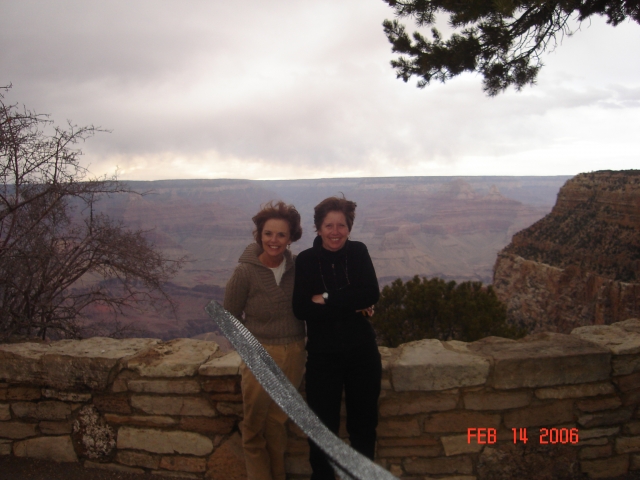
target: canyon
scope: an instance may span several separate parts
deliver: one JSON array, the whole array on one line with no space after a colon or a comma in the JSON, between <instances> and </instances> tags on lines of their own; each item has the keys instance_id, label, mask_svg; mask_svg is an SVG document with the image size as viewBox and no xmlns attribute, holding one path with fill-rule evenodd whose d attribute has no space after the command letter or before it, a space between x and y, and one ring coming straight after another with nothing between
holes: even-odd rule
<instances>
[{"instance_id":1,"label":"canyon","mask_svg":"<svg viewBox=\"0 0 640 480\"><path fill-rule=\"evenodd\" d=\"M640 316L640 170L625 171L603 171L580 174L568 181L560 190L557 202L550 213L539 221L514 235L512 241L499 254L495 264L493 283L499 298L507 305L509 321L526 327L529 332L550 331L567 333L578 327L587 325L610 324L621 320Z\"/></svg>"},{"instance_id":2,"label":"canyon","mask_svg":"<svg viewBox=\"0 0 640 480\"><path fill-rule=\"evenodd\" d=\"M305 180L172 180L148 182L125 182L134 190L142 194L125 194L101 199L95 208L132 228L146 230L148 238L167 255L176 258L187 255L189 261L168 287L168 291L178 304L177 318L158 312L141 315L132 311L124 321L132 322L142 330L142 335L165 339L191 337L216 330L202 310L210 299L222 300L225 285L246 245L253 241L251 218L267 200L280 200L294 204L301 214L303 223L303 237L291 246L294 253L310 247L315 235L313 225L313 207L325 197L342 194L358 203L351 239L365 242L371 255L381 286L399 278L407 279L417 275L465 281L472 280L490 283L496 255L511 239L514 234L545 216L554 204L558 190L571 177L422 177L354 178ZM96 278L85 281L100 281Z\"/></svg>"}]
</instances>

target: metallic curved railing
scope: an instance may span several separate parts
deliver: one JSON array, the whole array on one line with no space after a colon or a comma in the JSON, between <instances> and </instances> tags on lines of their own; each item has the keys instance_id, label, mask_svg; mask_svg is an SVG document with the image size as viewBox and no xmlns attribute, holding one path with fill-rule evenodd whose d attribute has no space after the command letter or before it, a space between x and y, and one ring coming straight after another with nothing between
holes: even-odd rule
<instances>
[{"instance_id":1,"label":"metallic curved railing","mask_svg":"<svg viewBox=\"0 0 640 480\"><path fill-rule=\"evenodd\" d=\"M204 309L216 323L268 394L303 432L327 454L336 473L344 480L399 480L390 473L347 445L329 430L310 409L295 387L291 384L282 371L262 346L243 324L217 302L211 301Z\"/></svg>"}]
</instances>

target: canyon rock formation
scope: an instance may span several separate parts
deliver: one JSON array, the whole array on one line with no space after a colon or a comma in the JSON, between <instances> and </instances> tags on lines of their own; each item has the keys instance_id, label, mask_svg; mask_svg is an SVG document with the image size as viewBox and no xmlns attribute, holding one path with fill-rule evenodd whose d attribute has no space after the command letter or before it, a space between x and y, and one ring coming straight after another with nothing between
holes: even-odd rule
<instances>
[{"instance_id":1,"label":"canyon rock formation","mask_svg":"<svg viewBox=\"0 0 640 480\"><path fill-rule=\"evenodd\" d=\"M567 333L576 327L595 324L609 324L628 318L640 315L640 170L627 171L603 171L580 174L568 181L560 190L556 204L548 215L528 228L514 235L511 243L499 253L494 269L494 286L500 299L507 304L509 320L533 331L552 331Z\"/></svg>"},{"instance_id":2,"label":"canyon rock formation","mask_svg":"<svg viewBox=\"0 0 640 480\"><path fill-rule=\"evenodd\" d=\"M146 335L165 339L191 337L211 331L212 326L202 309L213 298L221 300L224 287L246 245L252 241L252 217L266 201L279 199L295 204L303 219L303 238L291 246L294 253L310 247L314 237L313 207L325 197L342 194L358 203L356 219L351 238L366 242L382 285L399 278L410 279L416 274L429 277L438 276L446 279L491 281L492 268L497 252L509 242L513 234L537 221L550 211L559 188L570 177L399 177L395 178L367 178L253 181L245 180L173 180L149 182L128 182L132 189L147 195L124 195L103 199L97 206L108 215L132 227L145 229L155 244L167 254L177 256L188 255L190 261L169 286L170 294L179 302L178 319L156 314L141 316L132 311L130 318L146 330Z\"/></svg>"}]
</instances>

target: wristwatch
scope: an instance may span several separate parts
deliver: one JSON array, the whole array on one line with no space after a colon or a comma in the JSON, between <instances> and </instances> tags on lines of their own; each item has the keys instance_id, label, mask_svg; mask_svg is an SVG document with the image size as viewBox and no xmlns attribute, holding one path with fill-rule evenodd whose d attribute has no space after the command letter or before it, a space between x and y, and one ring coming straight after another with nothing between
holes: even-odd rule
<instances>
[{"instance_id":1,"label":"wristwatch","mask_svg":"<svg viewBox=\"0 0 640 480\"><path fill-rule=\"evenodd\" d=\"M327 301L329 296L328 292L324 292L322 295L323 299L326 301Z\"/></svg>"}]
</instances>

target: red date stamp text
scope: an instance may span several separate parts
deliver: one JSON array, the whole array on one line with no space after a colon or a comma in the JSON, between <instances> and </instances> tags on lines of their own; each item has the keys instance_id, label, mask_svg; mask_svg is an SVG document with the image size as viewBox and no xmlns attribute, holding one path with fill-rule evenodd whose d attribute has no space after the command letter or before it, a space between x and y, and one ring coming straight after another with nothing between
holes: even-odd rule
<instances>
[{"instance_id":1,"label":"red date stamp text","mask_svg":"<svg viewBox=\"0 0 640 480\"><path fill-rule=\"evenodd\" d=\"M579 430L576 428L540 428L536 437L540 444L577 444L579 440ZM497 442L497 430L493 428L468 428L467 433L467 439L468 443L487 444L493 444ZM527 428L512 428L513 438L513 443L526 443L530 440L527 434Z\"/></svg>"}]
</instances>

